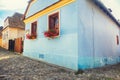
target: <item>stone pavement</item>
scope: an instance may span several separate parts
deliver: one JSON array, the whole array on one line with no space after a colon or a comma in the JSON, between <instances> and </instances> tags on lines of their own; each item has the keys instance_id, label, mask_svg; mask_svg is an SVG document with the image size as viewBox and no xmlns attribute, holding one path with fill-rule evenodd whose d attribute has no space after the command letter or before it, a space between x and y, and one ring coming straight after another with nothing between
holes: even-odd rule
<instances>
[{"instance_id":1,"label":"stone pavement","mask_svg":"<svg viewBox=\"0 0 120 80\"><path fill-rule=\"evenodd\" d=\"M75 72L71 70L66 69L56 66L39 61L28 58L21 55L15 54L17 53L7 51L1 48L0 49L0 80L120 80L120 64L118 64L110 66L100 68L92 69L81 71L78 73Z\"/></svg>"}]
</instances>

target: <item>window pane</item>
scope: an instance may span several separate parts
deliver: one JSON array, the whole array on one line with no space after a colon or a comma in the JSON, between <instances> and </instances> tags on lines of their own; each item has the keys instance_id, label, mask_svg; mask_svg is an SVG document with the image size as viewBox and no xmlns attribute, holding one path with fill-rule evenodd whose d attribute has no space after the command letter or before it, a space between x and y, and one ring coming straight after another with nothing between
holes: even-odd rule
<instances>
[{"instance_id":1,"label":"window pane","mask_svg":"<svg viewBox=\"0 0 120 80\"><path fill-rule=\"evenodd\" d=\"M54 29L59 29L59 13L58 12L49 16L49 27L50 31L52 29L56 30Z\"/></svg>"},{"instance_id":2,"label":"window pane","mask_svg":"<svg viewBox=\"0 0 120 80\"><path fill-rule=\"evenodd\" d=\"M31 30L31 34L36 35L37 27L37 22L33 22L35 23L32 23Z\"/></svg>"}]
</instances>

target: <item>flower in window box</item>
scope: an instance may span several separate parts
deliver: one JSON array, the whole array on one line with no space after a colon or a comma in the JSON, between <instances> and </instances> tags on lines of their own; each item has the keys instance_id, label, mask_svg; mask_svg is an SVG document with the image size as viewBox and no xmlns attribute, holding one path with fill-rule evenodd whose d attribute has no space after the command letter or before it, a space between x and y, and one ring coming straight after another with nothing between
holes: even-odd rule
<instances>
[{"instance_id":1,"label":"flower in window box","mask_svg":"<svg viewBox=\"0 0 120 80\"><path fill-rule=\"evenodd\" d=\"M26 38L29 39L36 39L37 37L37 35L33 34L28 34L30 33L26 34Z\"/></svg>"},{"instance_id":2,"label":"flower in window box","mask_svg":"<svg viewBox=\"0 0 120 80\"><path fill-rule=\"evenodd\" d=\"M31 38L31 36L28 32L28 34L26 34L26 38L29 39Z\"/></svg>"},{"instance_id":3,"label":"flower in window box","mask_svg":"<svg viewBox=\"0 0 120 80\"><path fill-rule=\"evenodd\" d=\"M51 38L59 35L60 34L55 31L57 30L47 30L49 31L45 31L44 34L45 37L51 37Z\"/></svg>"},{"instance_id":4,"label":"flower in window box","mask_svg":"<svg viewBox=\"0 0 120 80\"><path fill-rule=\"evenodd\" d=\"M31 34L31 39L36 39L37 37L37 35L35 34Z\"/></svg>"}]
</instances>

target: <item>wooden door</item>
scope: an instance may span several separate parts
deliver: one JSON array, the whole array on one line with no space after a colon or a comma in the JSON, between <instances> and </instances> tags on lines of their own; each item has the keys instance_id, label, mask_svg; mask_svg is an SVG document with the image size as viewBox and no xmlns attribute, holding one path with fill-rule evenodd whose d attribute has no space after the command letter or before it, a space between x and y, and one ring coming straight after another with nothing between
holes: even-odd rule
<instances>
[{"instance_id":1,"label":"wooden door","mask_svg":"<svg viewBox=\"0 0 120 80\"><path fill-rule=\"evenodd\" d=\"M15 44L14 51L17 52L22 53L23 51L23 43L22 38L18 38L16 39L15 40Z\"/></svg>"}]
</instances>

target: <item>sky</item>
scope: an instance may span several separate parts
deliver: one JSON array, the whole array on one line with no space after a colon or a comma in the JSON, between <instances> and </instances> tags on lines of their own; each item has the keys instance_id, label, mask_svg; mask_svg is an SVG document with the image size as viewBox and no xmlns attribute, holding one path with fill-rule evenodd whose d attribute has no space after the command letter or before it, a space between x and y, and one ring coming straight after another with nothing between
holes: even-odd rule
<instances>
[{"instance_id":1,"label":"sky","mask_svg":"<svg viewBox=\"0 0 120 80\"><path fill-rule=\"evenodd\" d=\"M27 6L29 0L0 0L0 27L2 25L3 27L3 23L6 17L11 16L16 12L23 13L24 13L25 10ZM102 1L107 7L112 9L112 14L118 19L120 19L120 0L99 0Z\"/></svg>"},{"instance_id":2,"label":"sky","mask_svg":"<svg viewBox=\"0 0 120 80\"><path fill-rule=\"evenodd\" d=\"M0 26L3 26L3 23L6 17L7 18L8 16L12 16L15 12L18 12L24 14L26 8L28 3L28 0L0 0Z\"/></svg>"},{"instance_id":3,"label":"sky","mask_svg":"<svg viewBox=\"0 0 120 80\"><path fill-rule=\"evenodd\" d=\"M118 19L120 19L120 0L101 0L107 7L112 9L112 14Z\"/></svg>"}]
</instances>

